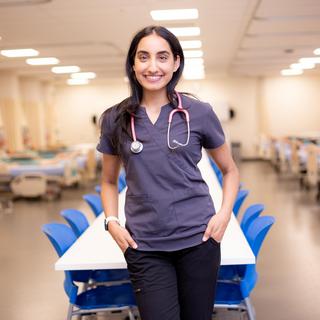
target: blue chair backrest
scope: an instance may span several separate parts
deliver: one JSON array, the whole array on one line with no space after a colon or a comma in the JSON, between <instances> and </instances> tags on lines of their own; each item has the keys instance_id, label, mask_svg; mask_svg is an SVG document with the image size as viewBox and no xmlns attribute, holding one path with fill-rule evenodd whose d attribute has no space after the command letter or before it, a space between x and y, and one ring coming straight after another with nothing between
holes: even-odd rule
<instances>
[{"instance_id":1,"label":"blue chair backrest","mask_svg":"<svg viewBox=\"0 0 320 320\"><path fill-rule=\"evenodd\" d=\"M77 239L74 233L71 228L64 224L54 222L43 225L41 229L46 235L55 249L60 258L70 247ZM68 273L71 280L82 282L88 282L91 272L89 271L71 271L73 272L66 272L66 277Z\"/></svg>"},{"instance_id":2,"label":"blue chair backrest","mask_svg":"<svg viewBox=\"0 0 320 320\"><path fill-rule=\"evenodd\" d=\"M275 218L271 216L263 216L255 219L250 226L248 230L248 241L251 248L255 256L257 257L263 242L272 225L274 224ZM240 283L240 287L242 294L243 298L249 297L250 293L255 286L257 281L258 275L256 271L256 264L252 264L246 266L245 274L243 278Z\"/></svg>"},{"instance_id":3,"label":"blue chair backrest","mask_svg":"<svg viewBox=\"0 0 320 320\"><path fill-rule=\"evenodd\" d=\"M53 222L49 223L42 226L42 230L46 235L47 236L54 247L59 257L61 257L77 239L75 235L71 229L67 225L59 223Z\"/></svg>"},{"instance_id":4,"label":"blue chair backrest","mask_svg":"<svg viewBox=\"0 0 320 320\"><path fill-rule=\"evenodd\" d=\"M249 192L248 190L239 190L233 208L233 212L236 217L239 213L239 209L240 211L241 206L246 198L248 196Z\"/></svg>"},{"instance_id":5,"label":"blue chair backrest","mask_svg":"<svg viewBox=\"0 0 320 320\"><path fill-rule=\"evenodd\" d=\"M86 217L81 211L74 209L64 209L59 213L63 216L70 226L75 234L77 238L89 227L89 223Z\"/></svg>"},{"instance_id":6,"label":"blue chair backrest","mask_svg":"<svg viewBox=\"0 0 320 320\"><path fill-rule=\"evenodd\" d=\"M95 190L99 195L101 192L101 185L96 185L94 189L95 189Z\"/></svg>"},{"instance_id":7,"label":"blue chair backrest","mask_svg":"<svg viewBox=\"0 0 320 320\"><path fill-rule=\"evenodd\" d=\"M249 206L245 211L242 218L240 226L242 230L246 237L247 231L248 229L251 224L261 213L265 208L263 204L256 204Z\"/></svg>"},{"instance_id":8,"label":"blue chair backrest","mask_svg":"<svg viewBox=\"0 0 320 320\"><path fill-rule=\"evenodd\" d=\"M211 157L209 157L209 159L211 166L213 169L216 175L220 185L222 186L223 184L223 175L221 171L217 165Z\"/></svg>"},{"instance_id":9,"label":"blue chair backrest","mask_svg":"<svg viewBox=\"0 0 320 320\"><path fill-rule=\"evenodd\" d=\"M122 169L119 175L118 182L118 189L119 193L125 188L127 184L126 185L125 171L123 170Z\"/></svg>"},{"instance_id":10,"label":"blue chair backrest","mask_svg":"<svg viewBox=\"0 0 320 320\"><path fill-rule=\"evenodd\" d=\"M87 195L83 195L83 198L88 204L94 213L96 217L100 215L103 211L103 208L101 199L100 195L94 194L85 194Z\"/></svg>"}]
</instances>

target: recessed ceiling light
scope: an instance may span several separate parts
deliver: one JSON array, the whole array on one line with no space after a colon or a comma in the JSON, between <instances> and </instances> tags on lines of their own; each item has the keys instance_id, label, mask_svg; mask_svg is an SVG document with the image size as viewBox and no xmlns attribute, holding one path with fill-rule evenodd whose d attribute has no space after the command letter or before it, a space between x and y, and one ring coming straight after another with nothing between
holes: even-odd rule
<instances>
[{"instance_id":1,"label":"recessed ceiling light","mask_svg":"<svg viewBox=\"0 0 320 320\"><path fill-rule=\"evenodd\" d=\"M204 62L203 58L188 58L186 59L185 60L185 65L203 65L204 63Z\"/></svg>"},{"instance_id":2,"label":"recessed ceiling light","mask_svg":"<svg viewBox=\"0 0 320 320\"><path fill-rule=\"evenodd\" d=\"M75 73L80 71L80 68L77 66L61 66L57 67L54 67L50 70L54 73L58 74L71 73Z\"/></svg>"},{"instance_id":3,"label":"recessed ceiling light","mask_svg":"<svg viewBox=\"0 0 320 320\"><path fill-rule=\"evenodd\" d=\"M195 79L204 79L205 77L204 67L203 66L200 66L192 68L187 68L184 70L183 75L184 79L188 80Z\"/></svg>"},{"instance_id":4,"label":"recessed ceiling light","mask_svg":"<svg viewBox=\"0 0 320 320\"><path fill-rule=\"evenodd\" d=\"M320 48L318 48L314 50L314 54L316 55L320 55Z\"/></svg>"},{"instance_id":5,"label":"recessed ceiling light","mask_svg":"<svg viewBox=\"0 0 320 320\"><path fill-rule=\"evenodd\" d=\"M71 74L71 78L74 79L92 79L96 78L96 74L93 72L78 72L80 73L75 73Z\"/></svg>"},{"instance_id":6,"label":"recessed ceiling light","mask_svg":"<svg viewBox=\"0 0 320 320\"><path fill-rule=\"evenodd\" d=\"M84 85L89 83L89 80L87 79L68 79L67 82L69 85Z\"/></svg>"},{"instance_id":7,"label":"recessed ceiling light","mask_svg":"<svg viewBox=\"0 0 320 320\"><path fill-rule=\"evenodd\" d=\"M12 58L17 57L25 57L38 56L39 54L39 52L38 51L34 49L29 48L27 49L18 49L6 50L2 50L0 51L1 55Z\"/></svg>"},{"instance_id":8,"label":"recessed ceiling light","mask_svg":"<svg viewBox=\"0 0 320 320\"><path fill-rule=\"evenodd\" d=\"M200 28L198 27L175 27L173 28L168 28L168 30L172 32L174 35L178 37L183 36L199 36L200 34Z\"/></svg>"},{"instance_id":9,"label":"recessed ceiling light","mask_svg":"<svg viewBox=\"0 0 320 320\"><path fill-rule=\"evenodd\" d=\"M282 75L287 76L301 75L304 72L300 69L283 69L281 72Z\"/></svg>"},{"instance_id":10,"label":"recessed ceiling light","mask_svg":"<svg viewBox=\"0 0 320 320\"><path fill-rule=\"evenodd\" d=\"M306 62L302 63L303 62L299 63L294 63L290 65L290 68L293 69L302 69L300 70L307 69L311 69L315 68L315 64L314 63Z\"/></svg>"},{"instance_id":11,"label":"recessed ceiling light","mask_svg":"<svg viewBox=\"0 0 320 320\"><path fill-rule=\"evenodd\" d=\"M184 51L184 57L189 58L201 58L203 55L203 51L201 50L188 50Z\"/></svg>"},{"instance_id":12,"label":"recessed ceiling light","mask_svg":"<svg viewBox=\"0 0 320 320\"><path fill-rule=\"evenodd\" d=\"M51 57L47 57L49 58L30 58L26 60L26 63L30 65L54 65L59 63L60 62L57 58Z\"/></svg>"},{"instance_id":13,"label":"recessed ceiling light","mask_svg":"<svg viewBox=\"0 0 320 320\"><path fill-rule=\"evenodd\" d=\"M303 58L299 59L299 62L302 63L316 63L314 64L320 63L320 57L306 57L308 58Z\"/></svg>"},{"instance_id":14,"label":"recessed ceiling light","mask_svg":"<svg viewBox=\"0 0 320 320\"><path fill-rule=\"evenodd\" d=\"M150 12L152 19L156 21L175 20L186 20L197 19L199 15L197 9L175 9L171 10L153 10Z\"/></svg>"},{"instance_id":15,"label":"recessed ceiling light","mask_svg":"<svg viewBox=\"0 0 320 320\"><path fill-rule=\"evenodd\" d=\"M180 43L183 49L197 49L202 47L202 42L199 40L187 40L183 41L180 41Z\"/></svg>"}]
</instances>

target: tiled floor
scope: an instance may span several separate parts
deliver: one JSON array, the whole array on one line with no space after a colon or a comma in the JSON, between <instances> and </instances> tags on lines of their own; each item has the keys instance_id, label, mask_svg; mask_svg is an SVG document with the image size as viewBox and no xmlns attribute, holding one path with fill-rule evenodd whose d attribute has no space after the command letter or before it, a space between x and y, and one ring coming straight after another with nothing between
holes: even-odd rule
<instances>
[{"instance_id":1,"label":"tiled floor","mask_svg":"<svg viewBox=\"0 0 320 320\"><path fill-rule=\"evenodd\" d=\"M276 223L263 245L258 262L259 282L253 292L252 297L258 320L309 320L320 319L320 255L320 205L315 202L315 195L313 191L307 192L299 190L297 181L288 176L278 177L267 162L246 162L241 164L241 180L250 193L243 207L259 202L267 205L264 213L276 216ZM62 287L63 273L54 271L53 265L56 260L56 256L49 243L40 230L41 225L51 220L63 221L58 214L61 209L71 207L83 210L92 221L93 216L81 197L82 194L93 191L92 185L75 189L66 189L61 200L55 202L24 200L15 201L12 214L0 213L0 279L1 283L0 300L1 319L10 320L61 320L66 318L68 302ZM229 311L218 311L214 318L227 320L240 319L237 313ZM121 319L125 317L114 316L110 317L102 316L98 319Z\"/></svg>"}]
</instances>

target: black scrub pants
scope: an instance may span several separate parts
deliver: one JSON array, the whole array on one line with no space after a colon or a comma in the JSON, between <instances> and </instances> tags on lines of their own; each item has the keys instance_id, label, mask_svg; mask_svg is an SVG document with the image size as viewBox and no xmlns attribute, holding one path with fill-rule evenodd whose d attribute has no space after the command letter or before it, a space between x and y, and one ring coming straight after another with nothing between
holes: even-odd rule
<instances>
[{"instance_id":1,"label":"black scrub pants","mask_svg":"<svg viewBox=\"0 0 320 320\"><path fill-rule=\"evenodd\" d=\"M220 261L220 244L211 238L209 240L193 247L171 252L155 251L149 252L136 250L129 248L125 251L125 255L131 280L133 285L140 315L142 320L211 320L213 309L216 283Z\"/></svg>"}]
</instances>

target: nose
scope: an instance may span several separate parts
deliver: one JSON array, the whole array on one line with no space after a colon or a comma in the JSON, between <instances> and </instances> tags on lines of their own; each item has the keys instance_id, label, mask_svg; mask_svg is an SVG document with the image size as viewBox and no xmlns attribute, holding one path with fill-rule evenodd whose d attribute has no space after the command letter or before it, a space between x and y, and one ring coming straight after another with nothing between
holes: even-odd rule
<instances>
[{"instance_id":1,"label":"nose","mask_svg":"<svg viewBox=\"0 0 320 320\"><path fill-rule=\"evenodd\" d=\"M148 71L153 73L157 71L158 69L157 62L156 58L151 58L149 61Z\"/></svg>"}]
</instances>

